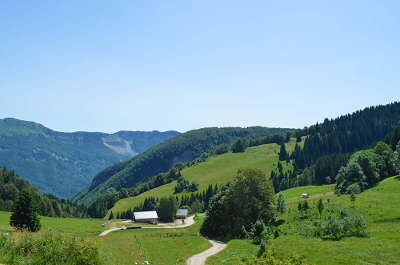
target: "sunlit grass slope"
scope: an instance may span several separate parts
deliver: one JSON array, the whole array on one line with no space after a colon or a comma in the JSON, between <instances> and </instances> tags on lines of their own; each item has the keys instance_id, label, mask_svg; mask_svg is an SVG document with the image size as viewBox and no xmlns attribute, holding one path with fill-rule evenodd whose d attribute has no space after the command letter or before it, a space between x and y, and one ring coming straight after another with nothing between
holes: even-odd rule
<instances>
[{"instance_id":1,"label":"sunlit grass slope","mask_svg":"<svg viewBox=\"0 0 400 265\"><path fill-rule=\"evenodd\" d=\"M77 238L84 238L90 241L94 241L99 250L100 256L104 264L125 265L129 265L135 262L142 264L145 260L150 261L154 264L165 265L185 264L187 258L195 254L203 251L211 246L207 240L200 236L199 230L204 217L196 217L196 223L190 227L177 229L151 229L129 230L111 233L103 237L99 237L98 234L108 228L100 226L105 221L98 219L58 218L46 217L41 217L42 230L32 235L37 236L50 232L59 235ZM10 212L0 212L0 233L6 233L10 236L23 236L19 233L15 233L9 225ZM2 260L0 256L0 264Z\"/></svg>"},{"instance_id":2,"label":"sunlit grass slope","mask_svg":"<svg viewBox=\"0 0 400 265\"><path fill-rule=\"evenodd\" d=\"M38 233L43 233L51 231L68 235L90 236L97 235L105 229L100 224L105 221L101 219L91 219L69 218L40 217L42 228ZM9 223L11 212L4 212L0 211L0 232L13 232L12 228Z\"/></svg>"},{"instance_id":3,"label":"sunlit grass slope","mask_svg":"<svg viewBox=\"0 0 400 265\"><path fill-rule=\"evenodd\" d=\"M242 153L228 153L212 157L205 162L196 165L185 169L181 172L184 177L190 181L196 180L199 184L199 190L205 190L209 184L214 184L222 185L233 179L236 174L238 169L248 167L261 169L268 176L270 175L271 171L277 168L278 161L279 145L275 144L267 144L248 148ZM176 181L170 183L150 190L137 196L123 199L118 201L111 210L114 214L118 212L125 211L138 205L143 202L146 197L155 197L160 198L164 196L168 196L173 194ZM292 138L286 145L288 152L293 151L296 143L295 138ZM285 168L291 168L291 165L286 165L286 162L282 162ZM304 137L303 142L298 144L302 145L304 141ZM180 196L186 193L181 193Z\"/></svg>"},{"instance_id":4,"label":"sunlit grass slope","mask_svg":"<svg viewBox=\"0 0 400 265\"><path fill-rule=\"evenodd\" d=\"M281 217L287 221L281 228L283 232L278 239L271 241L270 249L281 256L286 256L290 253L304 256L307 262L314 264L399 264L400 258L400 176L385 179L377 186L357 195L353 208L348 195L337 196L333 194L333 186L310 186L293 188L283 192L288 202L288 211ZM326 207L329 199L331 206L356 210L366 218L368 225L368 237L348 237L339 241L323 240L313 237L304 237L299 234L303 228L304 222L295 218L297 214L297 203L300 199L300 195L305 192L310 193L311 196L309 200L312 206L321 197L325 203ZM208 265L217 265L237 264L237 257L257 254L257 247L248 240L232 240L225 250L207 260Z\"/></svg>"}]
</instances>

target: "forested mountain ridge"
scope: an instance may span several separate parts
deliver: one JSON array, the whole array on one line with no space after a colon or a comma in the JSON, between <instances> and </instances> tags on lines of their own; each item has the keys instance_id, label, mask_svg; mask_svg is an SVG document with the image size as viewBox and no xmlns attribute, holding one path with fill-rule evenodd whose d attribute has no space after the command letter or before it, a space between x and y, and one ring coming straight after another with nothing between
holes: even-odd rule
<instances>
[{"instance_id":1,"label":"forested mountain ridge","mask_svg":"<svg viewBox=\"0 0 400 265\"><path fill-rule=\"evenodd\" d=\"M272 157L276 156L276 162L268 166L265 160L262 166L257 168L264 170L268 169L266 173L270 175L276 192L297 186L333 184L340 168L346 165L353 152L374 147L377 142L385 140L394 151L400 138L400 110L400 104L396 102L389 105L369 107L331 120L327 119L321 124L316 124L305 129L290 131L284 136L296 137L288 141L273 141L272 143L280 145L279 158L277 149ZM251 155L255 148L248 148L241 155L240 161L223 161L227 157L239 157L239 154L224 154L211 159L207 162L192 166L181 171L182 176L186 176L189 181L194 180L202 184L200 189L205 189L204 185L222 184L228 180L225 175L227 171L241 165L245 161L255 162L256 158ZM123 202L117 203L113 209L115 215L122 206L132 207L146 198L151 196L157 198L162 196L174 194L174 187L176 183L164 182L162 186L145 181L137 184L136 188L130 190L130 198L124 198ZM256 146L264 142L262 138L250 141L250 146ZM273 149L273 145L265 145L265 148ZM148 185L151 189L143 189L143 185ZM233 177L235 173L231 172L229 176ZM195 169L202 168L200 172ZM389 151L381 152L390 154ZM89 209L94 208L94 203ZM154 181L158 181L158 175ZM137 191L141 191L139 197ZM263 159L267 159L266 155Z\"/></svg>"},{"instance_id":2,"label":"forested mountain ridge","mask_svg":"<svg viewBox=\"0 0 400 265\"><path fill-rule=\"evenodd\" d=\"M74 202L83 203L88 206L99 197L106 193L113 192L122 188L128 188L148 177L151 177L161 172L168 171L176 162L186 162L198 158L203 154L211 151L217 146L223 144L231 144L235 141L241 138L255 139L263 136L289 132L291 129L279 128L251 127L244 128L206 128L189 131L151 148L145 152L132 158L128 161L120 162L109 167L97 174L90 185L72 198Z\"/></svg>"},{"instance_id":3,"label":"forested mountain ridge","mask_svg":"<svg viewBox=\"0 0 400 265\"><path fill-rule=\"evenodd\" d=\"M301 136L307 136L303 148L296 147L290 158L294 160L294 169L291 175L283 176L281 173L276 182L279 183L283 182L286 184L279 189L283 189L299 185L320 184L329 184L334 182L334 175L327 172L336 172L345 163L350 154L356 151L373 147L379 141L384 140L387 136L395 127L400 126L400 102L394 102L389 104L369 107L334 119L326 119L323 123L314 125L304 129L294 132L294 135Z\"/></svg>"},{"instance_id":4,"label":"forested mountain ridge","mask_svg":"<svg viewBox=\"0 0 400 265\"><path fill-rule=\"evenodd\" d=\"M142 152L150 147L179 134L175 131L159 132L122 131L112 134L96 132L81 132L65 133L52 130L40 124L11 118L0 119L0 166L11 168L18 172L22 178L26 179L43 193L50 193L63 198L70 197L89 184L96 173L113 163L127 159L133 155Z\"/></svg>"},{"instance_id":5,"label":"forested mountain ridge","mask_svg":"<svg viewBox=\"0 0 400 265\"><path fill-rule=\"evenodd\" d=\"M51 195L41 194L38 189L32 186L26 181L21 178L13 171L9 170L6 168L0 168L0 211L10 211L12 210L20 192L24 190L28 190L32 194L37 206L39 214L43 216L58 217L86 217L86 208L73 204L70 202L65 200L61 200Z\"/></svg>"}]
</instances>

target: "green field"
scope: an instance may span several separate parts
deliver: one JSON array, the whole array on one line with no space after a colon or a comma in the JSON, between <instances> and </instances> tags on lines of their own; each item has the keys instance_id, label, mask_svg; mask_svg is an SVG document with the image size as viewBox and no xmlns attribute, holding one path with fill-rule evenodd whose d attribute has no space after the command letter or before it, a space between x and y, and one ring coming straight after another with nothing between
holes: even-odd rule
<instances>
[{"instance_id":1,"label":"green field","mask_svg":"<svg viewBox=\"0 0 400 265\"><path fill-rule=\"evenodd\" d=\"M101 257L105 264L125 265L134 264L135 261L140 263L146 260L154 264L166 265L185 264L187 258L195 254L203 251L211 246L209 242L198 234L203 218L201 217L196 217L196 223L190 227L173 229L146 229L119 231L111 233L103 237L98 237L99 233L105 230L101 225L104 221L99 219L54 218L48 217L41 217L42 228L35 236L41 235L50 231L56 234L84 238L90 241L95 241ZM10 212L0 212L0 233L7 233L18 237L20 233L14 233L9 224ZM0 256L0 262L2 261Z\"/></svg>"},{"instance_id":2,"label":"green field","mask_svg":"<svg viewBox=\"0 0 400 265\"><path fill-rule=\"evenodd\" d=\"M236 174L238 169L248 167L261 169L268 177L272 170L276 169L278 162L279 145L275 144L267 144L248 148L242 153L228 153L212 157L205 162L200 163L186 169L182 170L181 174L190 181L196 180L199 184L199 190L205 190L209 184L218 185L224 184L233 179ZM125 211L138 205L143 202L146 197L155 197L160 198L164 196L168 196L173 194L176 181L170 183L150 190L137 196L123 199L118 201L111 210L115 214L118 212ZM290 152L294 149L296 142L293 137L286 145L288 152ZM281 163L287 168L291 167L291 165L286 165L286 161ZM180 193L179 196L186 194L184 193Z\"/></svg>"},{"instance_id":3,"label":"green field","mask_svg":"<svg viewBox=\"0 0 400 265\"><path fill-rule=\"evenodd\" d=\"M287 221L281 227L283 234L277 239L271 241L270 248L279 256L285 257L289 254L303 255L310 264L400 264L400 176L383 180L379 185L358 195L353 208L348 195L337 196L332 193L333 186L311 186L295 188L284 191L288 204L288 211L281 217ZM303 226L303 222L295 218L297 210L297 202L303 192L308 192L311 196L309 200L312 206L319 198L323 198L326 204L328 197L332 206L359 211L366 219L368 224L368 237L363 238L357 237L348 237L339 241L323 240L312 237L305 237L299 234ZM255 254L258 248L248 240L231 240L225 250L207 260L208 265L236 264L236 258Z\"/></svg>"},{"instance_id":4,"label":"green field","mask_svg":"<svg viewBox=\"0 0 400 265\"><path fill-rule=\"evenodd\" d=\"M44 217L40 217L42 228L39 233L43 233L49 231L53 231L59 233L70 235L79 235L88 237L92 236L96 236L105 229L101 225L104 221L101 219L91 219L69 218L62 218ZM0 232L12 232L12 228L9 224L10 212L4 212L0 211Z\"/></svg>"},{"instance_id":5,"label":"green field","mask_svg":"<svg viewBox=\"0 0 400 265\"><path fill-rule=\"evenodd\" d=\"M281 236L270 243L269 249L278 255L282 257L292 254L304 256L307 262L313 264L397 264L400 259L400 208L400 176L386 179L377 186L358 195L354 204L354 208L347 195L337 196L332 193L334 186L310 186L294 188L284 191L288 204L288 211L280 217L286 221L281 227ZM196 223L190 227L173 229L146 229L119 231L111 233L103 237L97 235L107 228L100 226L104 221L100 219L57 218L41 217L42 229L37 235L49 232L87 239L96 243L101 257L105 264L125 265L149 261L153 264L163 265L184 264L189 256L203 251L210 247L210 243L198 234L202 221L202 217L196 217ZM328 198L330 205L342 208L347 208L361 212L366 217L368 224L368 237L348 237L339 241L323 240L312 237L305 237L299 234L305 221L297 219L297 202L304 191L310 194L309 201L312 206L319 198L323 198L326 204ZM211 265L237 264L240 258L257 253L258 247L248 240L231 240L224 251L208 259L206 264ZM6 212L0 212L0 233L6 233L16 235L8 224L10 213Z\"/></svg>"}]
</instances>

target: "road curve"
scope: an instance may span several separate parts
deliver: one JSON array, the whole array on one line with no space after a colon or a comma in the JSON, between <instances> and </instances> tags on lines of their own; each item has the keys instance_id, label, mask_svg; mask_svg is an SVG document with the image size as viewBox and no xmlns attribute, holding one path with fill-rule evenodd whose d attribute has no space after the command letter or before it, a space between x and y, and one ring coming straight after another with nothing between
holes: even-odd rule
<instances>
[{"instance_id":1,"label":"road curve","mask_svg":"<svg viewBox=\"0 0 400 265\"><path fill-rule=\"evenodd\" d=\"M227 244L220 241L210 240L209 241L213 246L205 251L198 254L194 255L187 260L187 265L205 265L205 262L207 258L218 253L227 247Z\"/></svg>"},{"instance_id":2,"label":"road curve","mask_svg":"<svg viewBox=\"0 0 400 265\"><path fill-rule=\"evenodd\" d=\"M100 234L98 235L100 236L104 236L111 232L119 230L121 230L121 228L117 228L115 227L104 231Z\"/></svg>"},{"instance_id":3,"label":"road curve","mask_svg":"<svg viewBox=\"0 0 400 265\"><path fill-rule=\"evenodd\" d=\"M162 223L156 226L143 226L140 228L145 229L167 229L182 228L190 226L194 224L195 223L194 218L194 216L189 216L189 217L185 219L185 223L183 224L174 225L168 224L164 224ZM115 227L104 231L98 235L100 236L104 236L108 234L109 233L120 230L123 230L122 227Z\"/></svg>"}]
</instances>

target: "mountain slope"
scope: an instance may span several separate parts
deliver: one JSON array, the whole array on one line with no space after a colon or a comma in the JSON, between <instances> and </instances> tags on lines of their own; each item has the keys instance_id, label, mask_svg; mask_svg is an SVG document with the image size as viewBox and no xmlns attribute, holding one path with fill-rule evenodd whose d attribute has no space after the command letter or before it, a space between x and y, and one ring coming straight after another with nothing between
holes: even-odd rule
<instances>
[{"instance_id":1,"label":"mountain slope","mask_svg":"<svg viewBox=\"0 0 400 265\"><path fill-rule=\"evenodd\" d=\"M305 264L397 264L400 259L400 254L398 250L400 245L400 233L399 226L400 208L397 204L400 200L400 176L384 179L376 186L357 195L354 203L349 199L350 195L335 196L333 185L315 186L307 186L292 188L282 192L286 198L288 210L279 217L286 221L280 228L280 237L269 242L269 246L278 257L286 257L290 255L303 256ZM343 209L357 212L364 216L367 222L368 232L368 237L350 237L339 240L323 240L306 234L310 231L310 224L320 219L316 204L319 199L322 199L325 206L323 216L329 214L328 209ZM248 240L235 239L230 241L226 249L218 254L207 259L206 265L226 265L237 264L236 257L246 257L256 255L259 247ZM302 192L310 194L309 204L313 206L310 212L310 217L305 219L298 216L298 203L301 199Z\"/></svg>"},{"instance_id":2,"label":"mountain slope","mask_svg":"<svg viewBox=\"0 0 400 265\"><path fill-rule=\"evenodd\" d=\"M240 138L250 138L252 139L272 134L283 133L289 131L289 129L253 127L247 128L206 128L187 132L151 148L142 154L134 157L128 161L118 163L104 170L95 176L90 186L82 191L74 197L74 201L88 205L102 195L108 192L118 190L123 187L128 188L148 177L154 176L158 173L166 171L172 167L177 162L191 161L212 150L217 146L221 144L232 143Z\"/></svg>"},{"instance_id":3,"label":"mountain slope","mask_svg":"<svg viewBox=\"0 0 400 265\"><path fill-rule=\"evenodd\" d=\"M95 174L111 164L128 158L135 154L140 153L152 146L180 134L174 131L162 132L155 131L151 132L137 132L121 131L114 134L109 134L94 132L82 132L66 133L54 131L39 124L10 118L0 119L0 165L16 170L25 179L45 193L51 193L57 196L65 198L70 197L89 184Z\"/></svg>"},{"instance_id":4,"label":"mountain slope","mask_svg":"<svg viewBox=\"0 0 400 265\"><path fill-rule=\"evenodd\" d=\"M181 172L182 176L190 182L195 181L199 183L199 191L205 190L210 184L215 185L215 184L222 185L232 180L236 175L239 168L256 168L262 170L265 174L269 176L272 170L276 169L278 162L279 145L274 143L247 148L245 152L241 153L227 153L212 157L206 161L184 169ZM122 212L142 204L145 198L151 197L160 198L164 196L174 195L174 188L177 182L172 182L155 188L134 197L130 197L119 200L110 211L113 211L114 214ZM286 147L289 152L293 151L296 142L293 137L290 142L286 143ZM187 195L190 196L190 192L183 192L176 195L179 197ZM291 169L291 166L283 162L284 169Z\"/></svg>"},{"instance_id":5,"label":"mountain slope","mask_svg":"<svg viewBox=\"0 0 400 265\"><path fill-rule=\"evenodd\" d=\"M38 189L32 186L26 181L22 179L12 171L11 171L6 168L0 168L0 211L11 211L14 207L14 205L21 191L26 190L30 191L37 203L39 214L43 216L72 217L85 217L87 212L85 208L71 203L69 201L61 200L51 195L44 195L39 192Z\"/></svg>"}]
</instances>

